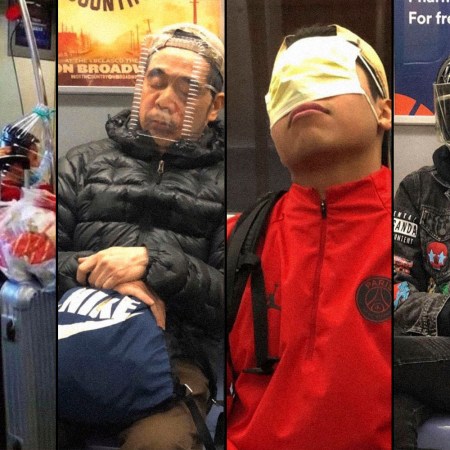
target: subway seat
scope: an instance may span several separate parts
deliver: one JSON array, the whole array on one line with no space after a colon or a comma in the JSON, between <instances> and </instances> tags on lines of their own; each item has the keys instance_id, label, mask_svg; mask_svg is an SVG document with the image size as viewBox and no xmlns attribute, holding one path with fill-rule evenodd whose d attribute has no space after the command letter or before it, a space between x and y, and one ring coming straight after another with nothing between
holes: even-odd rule
<instances>
[{"instance_id":1,"label":"subway seat","mask_svg":"<svg viewBox=\"0 0 450 450\"><path fill-rule=\"evenodd\" d=\"M88 450L119 450L119 447L116 445L112 446L108 445L109 446L102 445L98 445L94 443L90 444L88 444L86 448Z\"/></svg>"},{"instance_id":2,"label":"subway seat","mask_svg":"<svg viewBox=\"0 0 450 450\"><path fill-rule=\"evenodd\" d=\"M450 450L450 415L435 415L435 416L426 421L419 429L418 434L418 444L419 448L438 450ZM88 441L87 450L119 450L119 446L114 438L93 438ZM219 408L213 408L207 418L207 424L210 431L214 434Z\"/></svg>"},{"instance_id":3,"label":"subway seat","mask_svg":"<svg viewBox=\"0 0 450 450\"><path fill-rule=\"evenodd\" d=\"M119 450L119 446L117 438L112 436L111 437L99 436L93 436L87 439L86 450ZM213 437L214 437L217 420L220 412L223 411L223 408L213 406L206 419L206 424Z\"/></svg>"},{"instance_id":4,"label":"subway seat","mask_svg":"<svg viewBox=\"0 0 450 450\"><path fill-rule=\"evenodd\" d=\"M450 450L450 415L435 415L424 423L418 430L418 447L422 448L440 450Z\"/></svg>"}]
</instances>

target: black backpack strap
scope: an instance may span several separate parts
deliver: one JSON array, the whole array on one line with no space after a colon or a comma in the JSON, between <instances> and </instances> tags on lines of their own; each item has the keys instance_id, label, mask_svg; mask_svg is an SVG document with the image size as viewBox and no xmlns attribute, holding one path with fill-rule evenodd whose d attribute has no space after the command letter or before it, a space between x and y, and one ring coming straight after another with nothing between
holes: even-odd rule
<instances>
[{"instance_id":1,"label":"black backpack strap","mask_svg":"<svg viewBox=\"0 0 450 450\"><path fill-rule=\"evenodd\" d=\"M184 390L184 392L182 399L188 408L190 412L197 430L198 435L206 450L216 450L216 447L212 437L207 427L205 420L202 415L192 395L192 392L188 385L179 386Z\"/></svg>"},{"instance_id":2,"label":"black backpack strap","mask_svg":"<svg viewBox=\"0 0 450 450\"><path fill-rule=\"evenodd\" d=\"M254 322L254 335L256 359L256 367L244 370L248 372L266 374L272 372L272 366L278 359L268 357L267 299L265 291L264 278L260 258L256 253L259 237L265 233L270 213L275 204L285 191L270 193L258 201L255 206L240 217L228 241L227 254L227 329L229 334L234 324L243 292L248 279L251 275L252 302Z\"/></svg>"}]
</instances>

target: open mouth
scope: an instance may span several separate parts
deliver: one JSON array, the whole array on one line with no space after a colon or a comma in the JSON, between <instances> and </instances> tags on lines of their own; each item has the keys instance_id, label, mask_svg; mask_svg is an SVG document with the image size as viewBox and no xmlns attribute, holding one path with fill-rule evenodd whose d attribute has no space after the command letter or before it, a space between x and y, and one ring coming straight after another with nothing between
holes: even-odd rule
<instances>
[{"instance_id":1,"label":"open mouth","mask_svg":"<svg viewBox=\"0 0 450 450\"><path fill-rule=\"evenodd\" d=\"M330 111L319 104L310 102L311 103L305 103L294 109L291 113L289 117L289 127L297 119L304 116L311 114L315 114L322 113L329 114Z\"/></svg>"}]
</instances>

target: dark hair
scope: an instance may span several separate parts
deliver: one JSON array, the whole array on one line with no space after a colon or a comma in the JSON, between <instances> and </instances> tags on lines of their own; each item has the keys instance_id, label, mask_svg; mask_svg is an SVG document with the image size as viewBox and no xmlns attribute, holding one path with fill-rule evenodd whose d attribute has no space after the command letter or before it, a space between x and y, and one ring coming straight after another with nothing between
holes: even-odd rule
<instances>
[{"instance_id":1,"label":"dark hair","mask_svg":"<svg viewBox=\"0 0 450 450\"><path fill-rule=\"evenodd\" d=\"M286 43L288 47L298 40L311 37L321 37L336 36L337 32L336 27L332 25L321 25L318 24L307 27L303 27L296 30L295 34L291 35L286 38Z\"/></svg>"},{"instance_id":2,"label":"dark hair","mask_svg":"<svg viewBox=\"0 0 450 450\"><path fill-rule=\"evenodd\" d=\"M223 88L223 80L221 75L217 66L210 61L208 60L209 66L210 64L210 69L207 80L207 83L211 85L217 92L221 92ZM214 98L214 92L213 94L212 92L213 96Z\"/></svg>"},{"instance_id":3,"label":"dark hair","mask_svg":"<svg viewBox=\"0 0 450 450\"><path fill-rule=\"evenodd\" d=\"M314 37L320 37L337 36L337 31L335 25L312 25L314 26L304 27L297 30L294 35L288 36L286 39L286 43L288 47L297 41L305 38ZM380 93L378 88L373 78L373 76L368 70L364 64L358 58L357 63L364 71L367 76L369 84L369 88L371 96L376 100L380 97Z\"/></svg>"}]
</instances>

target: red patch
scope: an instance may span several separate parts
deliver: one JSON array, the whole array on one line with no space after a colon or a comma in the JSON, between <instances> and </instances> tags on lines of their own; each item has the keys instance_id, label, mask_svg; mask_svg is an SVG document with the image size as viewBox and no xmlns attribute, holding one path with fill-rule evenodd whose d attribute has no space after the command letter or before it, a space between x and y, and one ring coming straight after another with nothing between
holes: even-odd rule
<instances>
[{"instance_id":1,"label":"red patch","mask_svg":"<svg viewBox=\"0 0 450 450\"><path fill-rule=\"evenodd\" d=\"M401 257L394 255L394 265L395 271L399 273L400 272L409 275L410 271L413 266L413 262Z\"/></svg>"},{"instance_id":2,"label":"red patch","mask_svg":"<svg viewBox=\"0 0 450 450\"><path fill-rule=\"evenodd\" d=\"M437 270L441 270L445 266L447 265L448 259L448 249L446 245L442 243L438 242L432 242L427 245L427 255L428 261L432 268Z\"/></svg>"}]
</instances>

